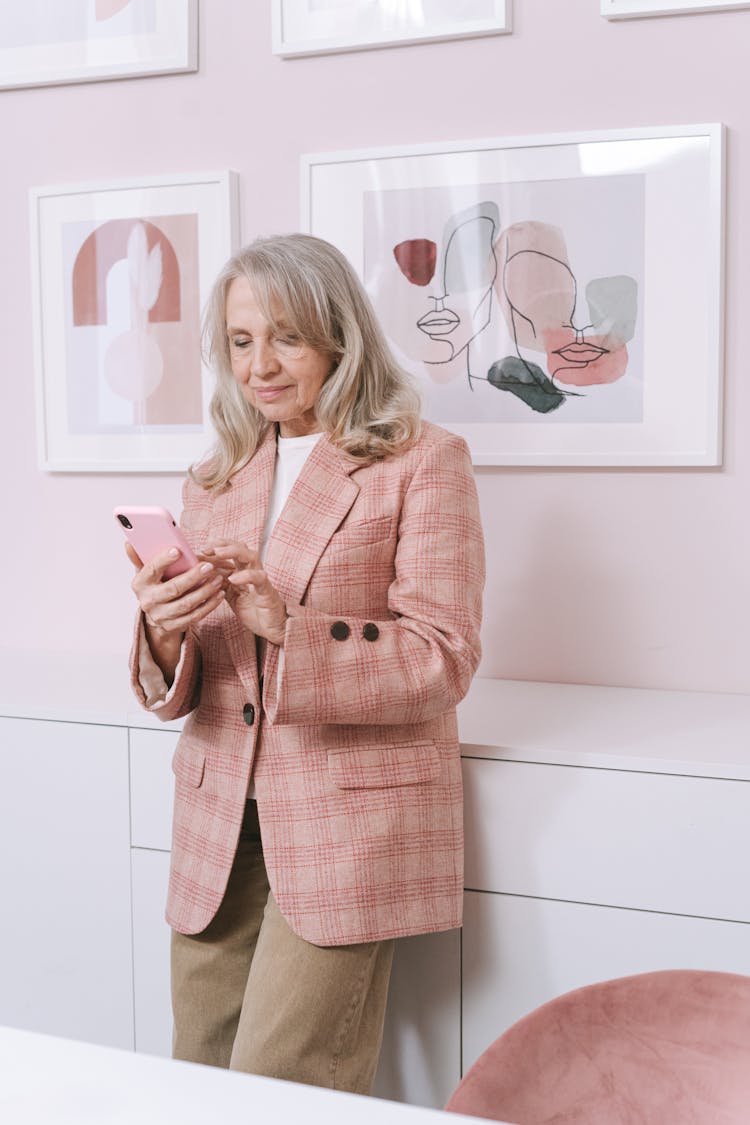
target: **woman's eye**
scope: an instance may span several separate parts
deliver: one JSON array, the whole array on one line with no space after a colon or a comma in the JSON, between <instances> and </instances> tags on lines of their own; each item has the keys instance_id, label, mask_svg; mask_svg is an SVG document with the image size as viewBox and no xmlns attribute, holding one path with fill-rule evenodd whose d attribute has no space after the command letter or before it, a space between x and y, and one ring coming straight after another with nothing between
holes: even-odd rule
<instances>
[{"instance_id":1,"label":"woman's eye","mask_svg":"<svg viewBox=\"0 0 750 1125\"><path fill-rule=\"evenodd\" d=\"M233 342L233 346L237 348L244 348L250 345L252 342L250 339L242 337L244 338L236 338Z\"/></svg>"}]
</instances>

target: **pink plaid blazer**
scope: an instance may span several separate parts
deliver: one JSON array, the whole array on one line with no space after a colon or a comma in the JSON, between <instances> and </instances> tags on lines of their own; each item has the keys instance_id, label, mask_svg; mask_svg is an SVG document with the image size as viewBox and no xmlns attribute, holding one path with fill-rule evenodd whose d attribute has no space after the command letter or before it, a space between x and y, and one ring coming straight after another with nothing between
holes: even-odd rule
<instances>
[{"instance_id":1,"label":"pink plaid blazer","mask_svg":"<svg viewBox=\"0 0 750 1125\"><path fill-rule=\"evenodd\" d=\"M297 935L317 945L340 945L452 928L461 925L463 858L462 789L455 706L466 693L480 656L479 632L484 571L483 543L472 467L464 440L425 422L419 440L407 453L363 467L354 465L324 435L314 448L274 529L267 548L266 568L290 609L281 667L278 646L268 645L259 669L255 641L224 604L190 632L171 700L157 712L164 721L188 715L173 761L176 783L167 921L181 933L198 933L208 925L221 902L235 854L251 770L254 778L267 872L279 908ZM266 519L275 463L274 427L251 461L218 495L185 483L183 527L194 548L226 536L258 547ZM138 643L132 657L134 690L146 702L137 677Z\"/></svg>"}]
</instances>

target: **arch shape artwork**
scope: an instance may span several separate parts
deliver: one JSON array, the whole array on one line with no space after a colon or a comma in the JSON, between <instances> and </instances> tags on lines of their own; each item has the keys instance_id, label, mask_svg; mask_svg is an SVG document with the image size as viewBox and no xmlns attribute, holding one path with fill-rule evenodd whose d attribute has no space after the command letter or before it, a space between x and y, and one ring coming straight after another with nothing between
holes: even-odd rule
<instances>
[{"instance_id":1,"label":"arch shape artwork","mask_svg":"<svg viewBox=\"0 0 750 1125\"><path fill-rule=\"evenodd\" d=\"M106 324L107 320L107 301L106 290L108 273L116 262L127 259L129 241L135 228L141 226L146 234L146 247L150 254L158 246L161 254L162 282L157 299L148 311L148 322L180 321L181 315L181 294L179 262L173 246L164 233L150 220L133 218L109 220L98 227L85 239L76 257L72 274L73 306L73 322L74 326Z\"/></svg>"}]
</instances>

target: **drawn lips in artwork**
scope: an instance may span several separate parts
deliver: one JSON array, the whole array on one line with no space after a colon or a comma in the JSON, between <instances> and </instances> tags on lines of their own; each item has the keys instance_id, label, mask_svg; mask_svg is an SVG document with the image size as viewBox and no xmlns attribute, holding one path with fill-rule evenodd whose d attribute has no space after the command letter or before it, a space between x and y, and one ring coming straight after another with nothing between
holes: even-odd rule
<instances>
[{"instance_id":1,"label":"drawn lips in artwork","mask_svg":"<svg viewBox=\"0 0 750 1125\"><path fill-rule=\"evenodd\" d=\"M604 355L608 354L608 349L597 347L591 344L577 343L573 343L556 350L553 354L558 355L573 366L586 366L590 363L594 362Z\"/></svg>"},{"instance_id":2,"label":"drawn lips in artwork","mask_svg":"<svg viewBox=\"0 0 750 1125\"><path fill-rule=\"evenodd\" d=\"M428 313L417 321L417 326L429 336L437 336L446 335L454 331L460 325L460 319L450 308Z\"/></svg>"}]
</instances>

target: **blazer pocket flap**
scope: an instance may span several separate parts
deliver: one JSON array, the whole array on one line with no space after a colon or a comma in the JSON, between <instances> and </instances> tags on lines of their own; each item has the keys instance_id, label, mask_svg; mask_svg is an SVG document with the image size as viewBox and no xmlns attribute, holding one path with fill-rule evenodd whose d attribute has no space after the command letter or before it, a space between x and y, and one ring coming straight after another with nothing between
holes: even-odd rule
<instances>
[{"instance_id":1,"label":"blazer pocket flap","mask_svg":"<svg viewBox=\"0 0 750 1125\"><path fill-rule=\"evenodd\" d=\"M431 743L426 742L410 745L382 747L367 747L340 751L328 754L328 767L330 776L336 787L344 789L385 788L426 783L436 780L441 770L441 759L437 747Z\"/></svg>"},{"instance_id":2,"label":"blazer pocket flap","mask_svg":"<svg viewBox=\"0 0 750 1125\"><path fill-rule=\"evenodd\" d=\"M172 769L177 779L186 785L195 788L202 786L205 769L205 754L203 750L196 746L179 742L172 759Z\"/></svg>"},{"instance_id":3,"label":"blazer pocket flap","mask_svg":"<svg viewBox=\"0 0 750 1125\"><path fill-rule=\"evenodd\" d=\"M385 539L391 538L394 534L394 519L390 516L384 516L364 521L347 523L343 524L333 536L330 542L330 547L345 549L367 546Z\"/></svg>"}]
</instances>

